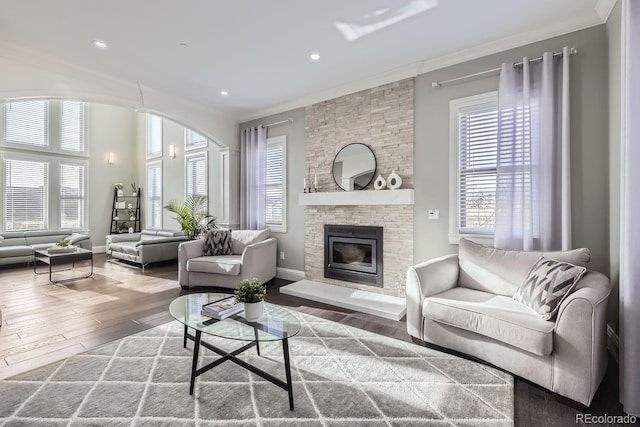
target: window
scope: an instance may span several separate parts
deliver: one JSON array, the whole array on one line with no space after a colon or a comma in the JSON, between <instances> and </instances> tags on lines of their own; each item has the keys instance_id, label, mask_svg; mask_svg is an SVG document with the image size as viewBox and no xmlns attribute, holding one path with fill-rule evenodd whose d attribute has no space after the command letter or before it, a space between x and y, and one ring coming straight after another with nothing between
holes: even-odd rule
<instances>
[{"instance_id":1,"label":"window","mask_svg":"<svg viewBox=\"0 0 640 427\"><path fill-rule=\"evenodd\" d=\"M266 215L265 222L273 231L286 232L286 135L267 139L267 147L265 157L265 199Z\"/></svg>"},{"instance_id":2,"label":"window","mask_svg":"<svg viewBox=\"0 0 640 427\"><path fill-rule=\"evenodd\" d=\"M208 178L207 167L207 153L205 152L185 156L186 168L185 166L186 174L186 196L200 195L207 196L207 182Z\"/></svg>"},{"instance_id":3,"label":"window","mask_svg":"<svg viewBox=\"0 0 640 427\"><path fill-rule=\"evenodd\" d=\"M4 231L30 230L47 229L49 222L48 198L49 184L49 163L45 161L35 161L9 158L5 158L3 163L4 169L3 225Z\"/></svg>"},{"instance_id":4,"label":"window","mask_svg":"<svg viewBox=\"0 0 640 427\"><path fill-rule=\"evenodd\" d=\"M27 150L48 151L66 154L87 156L86 141L86 112L87 108L84 103L78 101L66 100L55 101L37 100L35 101L20 101L4 104L4 127L2 143L13 148Z\"/></svg>"},{"instance_id":5,"label":"window","mask_svg":"<svg viewBox=\"0 0 640 427\"><path fill-rule=\"evenodd\" d=\"M185 150L189 150L206 146L208 141L206 137L194 131L189 129L185 129Z\"/></svg>"},{"instance_id":6,"label":"window","mask_svg":"<svg viewBox=\"0 0 640 427\"><path fill-rule=\"evenodd\" d=\"M162 163L159 161L147 164L147 210L146 208L147 215L146 226L147 228L158 229L162 228Z\"/></svg>"},{"instance_id":7,"label":"window","mask_svg":"<svg viewBox=\"0 0 640 427\"><path fill-rule=\"evenodd\" d=\"M455 244L461 235L478 238L481 242L483 237L491 241L495 224L497 144L498 118L497 92L485 94L450 101L450 110L451 158L454 163L451 165L450 226L450 241Z\"/></svg>"},{"instance_id":8,"label":"window","mask_svg":"<svg viewBox=\"0 0 640 427\"><path fill-rule=\"evenodd\" d=\"M85 207L85 166L81 164L61 163L60 166L60 224L62 229L84 229Z\"/></svg>"},{"instance_id":9,"label":"window","mask_svg":"<svg viewBox=\"0 0 640 427\"><path fill-rule=\"evenodd\" d=\"M147 145L147 158L154 158L162 156L163 133L162 118L154 115L148 114L147 117L146 129Z\"/></svg>"}]
</instances>

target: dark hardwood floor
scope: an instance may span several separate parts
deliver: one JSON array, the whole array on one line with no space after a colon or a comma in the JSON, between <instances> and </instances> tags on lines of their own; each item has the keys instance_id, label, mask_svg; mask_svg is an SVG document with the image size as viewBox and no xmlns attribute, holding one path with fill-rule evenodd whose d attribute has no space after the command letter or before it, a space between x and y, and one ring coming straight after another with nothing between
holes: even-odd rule
<instances>
[{"instance_id":1,"label":"dark hardwood floor","mask_svg":"<svg viewBox=\"0 0 640 427\"><path fill-rule=\"evenodd\" d=\"M24 266L0 268L0 307L3 312L3 324L0 330L0 379L18 374L103 344L173 320L167 310L170 302L180 294L211 291L216 288L181 290L177 283L177 271L175 262L151 265L144 273L138 268L119 263L109 262L104 254L95 255L95 272L92 278L69 282L63 285L51 285L46 275L34 276L32 268ZM291 282L275 278L268 285L267 300L302 312L405 341L411 341L404 321L394 321L279 293L279 287ZM577 410L556 400L550 392L516 377L515 384L515 425L520 426L562 426L575 425ZM618 400L618 366L611 357L607 374L595 397L593 404L585 412L592 414L624 415Z\"/></svg>"}]
</instances>

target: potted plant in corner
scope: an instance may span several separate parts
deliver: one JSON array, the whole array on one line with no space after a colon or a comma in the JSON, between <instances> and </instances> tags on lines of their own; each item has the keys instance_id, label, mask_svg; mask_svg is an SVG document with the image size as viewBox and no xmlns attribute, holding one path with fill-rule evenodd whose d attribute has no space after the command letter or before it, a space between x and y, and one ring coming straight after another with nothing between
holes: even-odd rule
<instances>
[{"instance_id":1,"label":"potted plant in corner","mask_svg":"<svg viewBox=\"0 0 640 427\"><path fill-rule=\"evenodd\" d=\"M185 202L181 202L173 200L163 207L169 211L176 214L175 219L179 222L181 229L189 240L193 240L197 238L206 231L217 228L216 222L216 218L208 213L208 200L207 196L201 195L194 195L187 198Z\"/></svg>"},{"instance_id":2,"label":"potted plant in corner","mask_svg":"<svg viewBox=\"0 0 640 427\"><path fill-rule=\"evenodd\" d=\"M240 302L244 303L245 319L250 322L255 322L262 316L264 309L264 299L266 292L266 287L256 278L250 279L244 279L241 281L238 289L234 291L236 303Z\"/></svg>"}]
</instances>

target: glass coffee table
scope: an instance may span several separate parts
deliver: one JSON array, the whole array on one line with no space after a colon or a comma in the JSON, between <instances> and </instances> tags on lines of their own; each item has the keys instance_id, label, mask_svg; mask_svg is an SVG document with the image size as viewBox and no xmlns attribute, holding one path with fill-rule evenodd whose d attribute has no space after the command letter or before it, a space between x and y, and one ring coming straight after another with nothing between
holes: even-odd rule
<instances>
[{"instance_id":1,"label":"glass coffee table","mask_svg":"<svg viewBox=\"0 0 640 427\"><path fill-rule=\"evenodd\" d=\"M188 339L194 341L190 386L190 395L193 395L196 377L197 377L226 361L231 361L278 386L288 392L290 409L294 410L288 339L299 333L301 326L299 321L292 312L282 307L264 302L264 315L257 322L250 322L245 319L243 311L222 320L213 319L201 314L201 308L205 304L227 298L233 295L218 293L202 293L198 294L183 295L172 301L169 308L171 315L184 325L184 336L183 345L186 349ZM281 341L283 348L286 382L264 371L237 357L240 354L255 346L260 356L260 342ZM218 348L202 339L202 333L216 337L244 342L246 343L237 349L230 352ZM198 361L200 345L220 355L220 358L198 369ZM195 330L195 337L190 331Z\"/></svg>"},{"instance_id":2,"label":"glass coffee table","mask_svg":"<svg viewBox=\"0 0 640 427\"><path fill-rule=\"evenodd\" d=\"M49 282L54 283L59 283L87 278L93 276L93 251L78 247L67 251L62 252L45 249L38 250L34 250L34 274L38 275L43 274L47 274L47 271L38 271L37 267L40 262L48 265ZM75 263L81 261L90 261L90 269L88 274L59 280L53 280L53 273L70 270L75 267ZM72 268L59 269L53 270L54 266L66 265L64 264L71 264Z\"/></svg>"}]
</instances>

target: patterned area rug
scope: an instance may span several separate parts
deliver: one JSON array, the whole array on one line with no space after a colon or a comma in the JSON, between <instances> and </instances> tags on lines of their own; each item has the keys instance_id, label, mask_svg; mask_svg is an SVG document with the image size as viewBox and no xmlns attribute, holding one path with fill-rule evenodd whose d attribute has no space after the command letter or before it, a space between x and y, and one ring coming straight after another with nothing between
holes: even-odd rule
<instances>
[{"instance_id":1,"label":"patterned area rug","mask_svg":"<svg viewBox=\"0 0 640 427\"><path fill-rule=\"evenodd\" d=\"M54 364L0 382L0 426L11 426L258 426L328 426L478 426L512 426L514 417L513 379L510 375L486 366L428 349L304 314L299 314L303 326L300 334L290 340L295 410L290 412L286 391L228 361L197 378L194 397L188 394L192 342L186 350L182 347L182 326L174 322L125 338ZM282 348L279 343L261 344L261 357L252 348L240 357L284 379ZM239 348L239 342L207 340L226 349ZM201 365L216 359L209 350L202 349Z\"/></svg>"}]
</instances>

